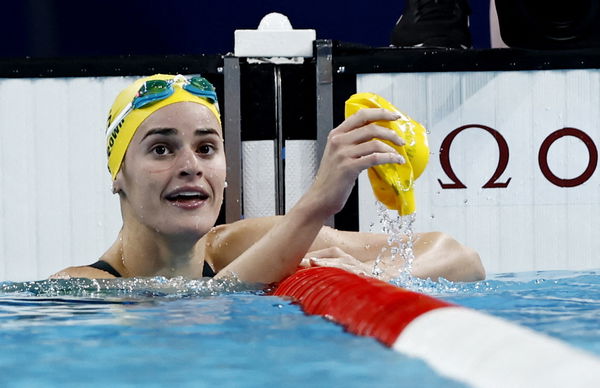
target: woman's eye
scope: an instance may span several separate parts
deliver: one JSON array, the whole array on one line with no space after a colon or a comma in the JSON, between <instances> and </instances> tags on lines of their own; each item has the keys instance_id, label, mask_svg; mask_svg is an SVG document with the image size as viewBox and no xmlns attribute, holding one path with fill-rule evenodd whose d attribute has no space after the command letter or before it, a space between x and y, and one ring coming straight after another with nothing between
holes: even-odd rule
<instances>
[{"instance_id":1,"label":"woman's eye","mask_svg":"<svg viewBox=\"0 0 600 388\"><path fill-rule=\"evenodd\" d=\"M215 152L215 147L211 144L203 144L198 148L198 152L202 154L206 154L209 155Z\"/></svg>"},{"instance_id":2,"label":"woman's eye","mask_svg":"<svg viewBox=\"0 0 600 388\"><path fill-rule=\"evenodd\" d=\"M169 149L166 146L162 145L158 145L152 148L152 152L157 155L166 155L170 153Z\"/></svg>"}]
</instances>

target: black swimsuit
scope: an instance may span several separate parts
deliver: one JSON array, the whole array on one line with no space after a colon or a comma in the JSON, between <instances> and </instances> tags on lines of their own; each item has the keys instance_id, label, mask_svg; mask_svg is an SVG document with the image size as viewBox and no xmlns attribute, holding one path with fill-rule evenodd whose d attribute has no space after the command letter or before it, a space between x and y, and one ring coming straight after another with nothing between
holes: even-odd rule
<instances>
[{"instance_id":1,"label":"black swimsuit","mask_svg":"<svg viewBox=\"0 0 600 388\"><path fill-rule=\"evenodd\" d=\"M88 266L90 267L95 268L109 273L116 277L122 277L120 273L113 267L107 262L102 260L100 260ZM204 263L202 276L213 278L216 274L210 266L205 260Z\"/></svg>"},{"instance_id":2,"label":"black swimsuit","mask_svg":"<svg viewBox=\"0 0 600 388\"><path fill-rule=\"evenodd\" d=\"M107 262L102 260L100 260L88 266L90 267L102 270L111 274L116 277L121 277L121 274L113 267Z\"/></svg>"}]
</instances>

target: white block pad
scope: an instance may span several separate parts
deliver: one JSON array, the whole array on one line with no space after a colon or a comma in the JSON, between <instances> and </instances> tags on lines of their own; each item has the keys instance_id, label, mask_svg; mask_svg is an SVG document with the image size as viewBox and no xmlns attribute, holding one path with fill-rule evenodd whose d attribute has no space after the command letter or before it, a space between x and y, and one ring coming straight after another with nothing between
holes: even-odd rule
<instances>
[{"instance_id":1,"label":"white block pad","mask_svg":"<svg viewBox=\"0 0 600 388\"><path fill-rule=\"evenodd\" d=\"M260 141L243 141L242 147L243 189L243 214L245 218L272 216L276 214L275 187L274 140L262 140Z\"/></svg>"},{"instance_id":2,"label":"white block pad","mask_svg":"<svg viewBox=\"0 0 600 388\"><path fill-rule=\"evenodd\" d=\"M234 34L235 38L234 52L235 56L242 57L311 57L313 54L313 42L316 38L316 34L315 30L309 29L304 30L263 31L257 30L236 30Z\"/></svg>"},{"instance_id":3,"label":"white block pad","mask_svg":"<svg viewBox=\"0 0 600 388\"><path fill-rule=\"evenodd\" d=\"M286 144L285 185L285 196L286 212L290 210L312 184L320 162L317 158L317 152L316 141L312 140L288 140Z\"/></svg>"}]
</instances>

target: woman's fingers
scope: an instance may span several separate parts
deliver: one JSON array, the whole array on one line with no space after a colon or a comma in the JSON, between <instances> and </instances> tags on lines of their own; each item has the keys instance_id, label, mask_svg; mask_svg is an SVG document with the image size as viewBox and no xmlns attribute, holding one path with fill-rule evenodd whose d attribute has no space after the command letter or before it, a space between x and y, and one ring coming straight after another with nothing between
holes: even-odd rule
<instances>
[{"instance_id":1,"label":"woman's fingers","mask_svg":"<svg viewBox=\"0 0 600 388\"><path fill-rule=\"evenodd\" d=\"M324 258L339 257L346 256L352 258L353 257L340 248L333 246L335 247L330 247L314 251L308 252L306 255L307 258Z\"/></svg>"},{"instance_id":2,"label":"woman's fingers","mask_svg":"<svg viewBox=\"0 0 600 388\"><path fill-rule=\"evenodd\" d=\"M395 163L405 163L404 159L394 148L378 139L386 140L401 146L405 144L404 140L393 131L387 128L372 124L368 124L349 132L330 136L329 145L334 154L338 155L336 165L342 165L344 158L350 158L348 165L355 169L357 168L361 170L378 164Z\"/></svg>"},{"instance_id":3,"label":"woman's fingers","mask_svg":"<svg viewBox=\"0 0 600 388\"><path fill-rule=\"evenodd\" d=\"M382 108L372 108L368 109L362 109L348 118L337 127L334 131L339 132L347 132L375 121L391 121L399 119L402 115Z\"/></svg>"},{"instance_id":4,"label":"woman's fingers","mask_svg":"<svg viewBox=\"0 0 600 388\"><path fill-rule=\"evenodd\" d=\"M388 164L404 164L405 162L404 158L399 154L394 152L392 153L372 153L355 159L349 163L352 169L356 171L361 171L377 165Z\"/></svg>"},{"instance_id":5,"label":"woman's fingers","mask_svg":"<svg viewBox=\"0 0 600 388\"><path fill-rule=\"evenodd\" d=\"M354 146L350 151L349 156L353 158L361 158L375 153L390 154L395 163L405 163L404 158L392 147L380 141L375 140L367 142Z\"/></svg>"},{"instance_id":6,"label":"woman's fingers","mask_svg":"<svg viewBox=\"0 0 600 388\"><path fill-rule=\"evenodd\" d=\"M334 257L330 258L311 258L310 261L311 266L318 267L332 267L342 269L357 274L368 275L369 271L368 266L360 262L355 259L353 261L343 258L337 258Z\"/></svg>"},{"instance_id":7,"label":"woman's fingers","mask_svg":"<svg viewBox=\"0 0 600 388\"><path fill-rule=\"evenodd\" d=\"M405 145L405 141L394 131L388 128L373 124L368 124L345 134L344 133L345 141L351 144L360 144L377 138L382 140L386 140L399 146Z\"/></svg>"},{"instance_id":8,"label":"woman's fingers","mask_svg":"<svg viewBox=\"0 0 600 388\"><path fill-rule=\"evenodd\" d=\"M343 269L350 272L365 275L369 275L371 271L369 264L364 263L337 247L330 247L327 248L307 253L307 257L302 260L301 266L306 267L333 267Z\"/></svg>"}]
</instances>

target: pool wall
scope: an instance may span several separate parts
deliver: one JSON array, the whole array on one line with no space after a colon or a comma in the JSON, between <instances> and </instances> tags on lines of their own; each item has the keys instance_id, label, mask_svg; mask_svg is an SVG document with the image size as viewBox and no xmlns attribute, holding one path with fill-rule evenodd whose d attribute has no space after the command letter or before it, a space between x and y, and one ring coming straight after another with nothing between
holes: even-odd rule
<instances>
[{"instance_id":1,"label":"pool wall","mask_svg":"<svg viewBox=\"0 0 600 388\"><path fill-rule=\"evenodd\" d=\"M357 91L379 93L427 128L431 155L429 166L416 183L417 203L417 230L444 230L479 252L490 273L516 271L597 268L600 264L597 253L600 249L597 231L600 214L600 174L596 172L600 137L600 71L596 69L555 70L441 72L362 74L357 76ZM367 177L363 174L360 180L360 228L366 231L372 222L378 227L375 202Z\"/></svg>"},{"instance_id":2,"label":"pool wall","mask_svg":"<svg viewBox=\"0 0 600 388\"><path fill-rule=\"evenodd\" d=\"M594 51L542 52L506 49L486 50L418 50L360 47L318 39L313 56L286 62L228 56L127 57L55 59L15 59L0 61L0 104L0 258L0 280L28 280L44 278L66 266L86 264L96 260L115 238L120 226L118 199L111 193L104 152L104 129L107 110L117 92L135 76L159 73L205 74L217 85L224 118L229 182L221 221L285 213L310 184L329 130L343 120L343 102L354 92L367 90L381 94L429 129L430 163L424 175L417 182L417 231L442 230L479 251L488 273L525 270L598 268L600 264L595 258L600 244L594 233L600 210L600 180L595 172L597 162L599 82L600 54ZM329 223L345 230L379 230L369 185L362 176L345 209Z\"/></svg>"},{"instance_id":3,"label":"pool wall","mask_svg":"<svg viewBox=\"0 0 600 388\"><path fill-rule=\"evenodd\" d=\"M107 173L103 131L107 110L116 91L128 82L121 77L109 78L25 78L0 80L0 90L6 97L0 101L0 188L0 244L1 250L0 279L12 281L42 279L67 266L88 263L99 256L118 232L120 216L117 198L111 194L110 178Z\"/></svg>"}]
</instances>

